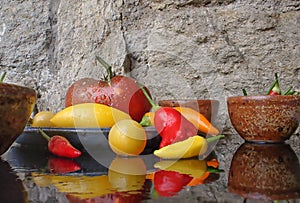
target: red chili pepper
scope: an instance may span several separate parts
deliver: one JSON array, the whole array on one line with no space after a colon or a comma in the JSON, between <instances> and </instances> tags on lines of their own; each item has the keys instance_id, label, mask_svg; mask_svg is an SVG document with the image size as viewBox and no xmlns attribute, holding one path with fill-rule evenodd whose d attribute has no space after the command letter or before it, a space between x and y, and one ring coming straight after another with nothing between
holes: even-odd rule
<instances>
[{"instance_id":1,"label":"red chili pepper","mask_svg":"<svg viewBox=\"0 0 300 203\"><path fill-rule=\"evenodd\" d=\"M61 158L55 157L50 157L48 161L48 167L51 173L54 173L61 174L73 172L80 170L81 168L75 161L68 159Z\"/></svg>"},{"instance_id":2,"label":"red chili pepper","mask_svg":"<svg viewBox=\"0 0 300 203\"><path fill-rule=\"evenodd\" d=\"M278 78L278 74L276 72L275 74L275 79L270 88L267 94L268 95L281 95L281 91Z\"/></svg>"},{"instance_id":3,"label":"red chili pepper","mask_svg":"<svg viewBox=\"0 0 300 203\"><path fill-rule=\"evenodd\" d=\"M79 157L82 153L77 149L71 145L71 144L66 138L59 135L52 136L51 138L44 132L40 129L39 130L41 134L42 134L44 138L48 140L48 150L55 155L63 157L71 158L75 158Z\"/></svg>"},{"instance_id":4,"label":"red chili pepper","mask_svg":"<svg viewBox=\"0 0 300 203\"><path fill-rule=\"evenodd\" d=\"M154 103L154 102L143 87L141 87L142 90L152 107L155 111L154 120L154 126L155 128L162 138L161 142L159 147L161 148L170 144L187 139L188 138L197 135L198 129L179 112L173 108L169 107L161 107Z\"/></svg>"},{"instance_id":5,"label":"red chili pepper","mask_svg":"<svg viewBox=\"0 0 300 203\"><path fill-rule=\"evenodd\" d=\"M154 188L157 193L161 196L173 196L177 193L193 179L192 177L186 174L182 174L174 171L169 171L161 170L156 172L155 171L153 183L154 181Z\"/></svg>"}]
</instances>

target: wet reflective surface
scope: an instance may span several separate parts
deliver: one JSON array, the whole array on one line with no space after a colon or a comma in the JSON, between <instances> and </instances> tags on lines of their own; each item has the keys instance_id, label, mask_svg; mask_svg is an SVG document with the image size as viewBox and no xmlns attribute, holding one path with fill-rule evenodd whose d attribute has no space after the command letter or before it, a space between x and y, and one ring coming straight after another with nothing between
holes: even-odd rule
<instances>
[{"instance_id":1,"label":"wet reflective surface","mask_svg":"<svg viewBox=\"0 0 300 203\"><path fill-rule=\"evenodd\" d=\"M240 143L231 153L225 152L218 146L205 160L193 159L184 159L176 161L170 160L162 160L152 155L127 158L109 155L109 159L105 155L106 151L102 151L97 157L93 156L93 150L99 153L99 149L95 148L84 152L82 156L76 159L70 159L60 158L49 154L44 145L25 145L15 144L2 158L0 164L0 202L273 202L287 200L291 202L300 202L300 174L299 157L289 143L281 144L266 144ZM217 145L227 145L226 141L220 141ZM107 158L99 163L99 159L104 159Z\"/></svg>"}]
</instances>

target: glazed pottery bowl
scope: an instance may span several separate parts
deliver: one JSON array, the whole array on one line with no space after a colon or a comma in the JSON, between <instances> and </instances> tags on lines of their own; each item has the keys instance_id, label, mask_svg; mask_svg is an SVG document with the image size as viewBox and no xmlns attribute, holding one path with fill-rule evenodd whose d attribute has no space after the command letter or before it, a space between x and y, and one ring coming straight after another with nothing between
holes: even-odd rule
<instances>
[{"instance_id":1,"label":"glazed pottery bowl","mask_svg":"<svg viewBox=\"0 0 300 203\"><path fill-rule=\"evenodd\" d=\"M193 109L199 112L203 115L211 122L212 122L216 119L218 112L219 105L219 101L215 100L208 100L210 99L204 100L206 99L201 100L183 99L170 99L166 100L162 100L158 101L158 103L160 106L169 107L177 107L179 106L184 107L188 107Z\"/></svg>"},{"instance_id":2,"label":"glazed pottery bowl","mask_svg":"<svg viewBox=\"0 0 300 203\"><path fill-rule=\"evenodd\" d=\"M242 138L247 141L262 142L282 142L290 138L290 137L296 130L299 124L300 116L300 95L289 95L287 96L243 96L229 97L227 100L228 113L233 127Z\"/></svg>"},{"instance_id":3,"label":"glazed pottery bowl","mask_svg":"<svg viewBox=\"0 0 300 203\"><path fill-rule=\"evenodd\" d=\"M297 156L291 147L287 144L283 143L263 144L245 142L247 143L242 144L235 153L231 162L228 178L228 188L229 192L237 194L248 199L258 199L267 201L274 200L284 200L300 198L300 166Z\"/></svg>"},{"instance_id":4,"label":"glazed pottery bowl","mask_svg":"<svg viewBox=\"0 0 300 203\"><path fill-rule=\"evenodd\" d=\"M34 107L36 100L36 94L35 90L25 87L12 84L0 83L0 143L0 155L7 151L7 150L21 133L22 133L29 119Z\"/></svg>"}]
</instances>

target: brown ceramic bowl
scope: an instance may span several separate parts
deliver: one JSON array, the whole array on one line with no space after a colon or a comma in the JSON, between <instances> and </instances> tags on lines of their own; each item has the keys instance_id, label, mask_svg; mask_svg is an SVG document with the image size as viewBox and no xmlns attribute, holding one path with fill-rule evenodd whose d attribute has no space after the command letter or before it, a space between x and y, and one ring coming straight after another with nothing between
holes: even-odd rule
<instances>
[{"instance_id":1,"label":"brown ceramic bowl","mask_svg":"<svg viewBox=\"0 0 300 203\"><path fill-rule=\"evenodd\" d=\"M170 99L168 100L162 100L158 101L158 103L160 106L169 107L179 107L177 106L187 107L191 108L199 112L203 115L211 122L215 120L217 116L219 105L219 101L215 100L202 100L182 99L177 99L179 100L174 99Z\"/></svg>"},{"instance_id":2,"label":"brown ceramic bowl","mask_svg":"<svg viewBox=\"0 0 300 203\"><path fill-rule=\"evenodd\" d=\"M282 142L290 138L290 137L296 130L299 124L300 116L300 95L290 95L288 96L243 96L229 97L227 100L228 113L233 127L242 138L248 141L263 142Z\"/></svg>"},{"instance_id":3,"label":"brown ceramic bowl","mask_svg":"<svg viewBox=\"0 0 300 203\"><path fill-rule=\"evenodd\" d=\"M237 194L245 198L265 200L269 201L272 200L284 200L300 198L300 168L299 161L296 154L289 145L284 143L270 144L247 143L246 142L238 148L233 157L228 176L228 188L229 192Z\"/></svg>"},{"instance_id":4,"label":"brown ceramic bowl","mask_svg":"<svg viewBox=\"0 0 300 203\"><path fill-rule=\"evenodd\" d=\"M0 83L0 143L0 155L7 151L7 150L21 133L23 131L32 112L36 101L36 94L35 90L25 87L12 84Z\"/></svg>"}]
</instances>

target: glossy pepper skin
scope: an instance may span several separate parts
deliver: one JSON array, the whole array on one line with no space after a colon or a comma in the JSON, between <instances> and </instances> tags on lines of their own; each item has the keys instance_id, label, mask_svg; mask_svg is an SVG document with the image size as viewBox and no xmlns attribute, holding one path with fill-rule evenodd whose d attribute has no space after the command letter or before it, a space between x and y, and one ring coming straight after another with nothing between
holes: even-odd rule
<instances>
[{"instance_id":1,"label":"glossy pepper skin","mask_svg":"<svg viewBox=\"0 0 300 203\"><path fill-rule=\"evenodd\" d=\"M190 137L197 135L198 129L179 112L173 108L169 107L161 107L155 112L154 119L154 125L156 129L162 138L162 140L160 144L160 148L176 142L182 141Z\"/></svg>"},{"instance_id":2,"label":"glossy pepper skin","mask_svg":"<svg viewBox=\"0 0 300 203\"><path fill-rule=\"evenodd\" d=\"M174 109L178 111L189 121L199 130L197 131L210 135L215 135L219 134L219 130L210 123L205 116L200 113L199 112L187 107L173 107ZM143 126L147 126L154 125L154 118L155 112L147 112L140 123Z\"/></svg>"},{"instance_id":3,"label":"glossy pepper skin","mask_svg":"<svg viewBox=\"0 0 300 203\"><path fill-rule=\"evenodd\" d=\"M162 138L161 142L159 147L161 148L173 143L184 140L190 137L197 135L198 129L189 121L178 111L171 107L161 107L154 103L154 102L150 96L147 92L144 87L140 86L140 87L144 94L147 99L151 105L155 112L154 119L154 126L155 128Z\"/></svg>"},{"instance_id":4,"label":"glossy pepper skin","mask_svg":"<svg viewBox=\"0 0 300 203\"><path fill-rule=\"evenodd\" d=\"M48 150L53 154L62 157L71 158L75 158L79 157L82 153L77 149L71 145L71 144L66 138L59 135L52 136L51 138L44 132L40 129L39 128L40 133L48 140Z\"/></svg>"}]
</instances>

